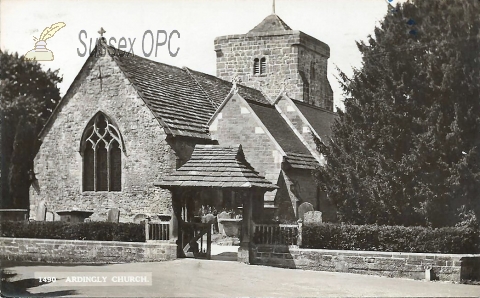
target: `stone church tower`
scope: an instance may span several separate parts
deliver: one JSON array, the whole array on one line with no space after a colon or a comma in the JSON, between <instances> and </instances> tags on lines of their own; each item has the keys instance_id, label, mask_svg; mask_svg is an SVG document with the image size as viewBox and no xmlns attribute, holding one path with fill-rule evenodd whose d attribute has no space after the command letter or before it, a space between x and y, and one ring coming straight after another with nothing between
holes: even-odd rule
<instances>
[{"instance_id":1,"label":"stone church tower","mask_svg":"<svg viewBox=\"0 0 480 298\"><path fill-rule=\"evenodd\" d=\"M262 91L274 101L284 88L290 98L333 111L333 93L327 77L327 66L330 50L328 45L300 31L292 30L286 23L273 13L246 34L232 35L217 37L214 42L216 54L217 76L228 81L237 75L243 84Z\"/></svg>"}]
</instances>

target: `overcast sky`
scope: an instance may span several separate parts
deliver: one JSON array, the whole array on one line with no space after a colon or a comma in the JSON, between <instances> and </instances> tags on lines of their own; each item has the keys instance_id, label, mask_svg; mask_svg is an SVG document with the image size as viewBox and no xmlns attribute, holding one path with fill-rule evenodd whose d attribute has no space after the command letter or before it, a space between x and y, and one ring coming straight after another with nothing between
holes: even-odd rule
<instances>
[{"instance_id":1,"label":"overcast sky","mask_svg":"<svg viewBox=\"0 0 480 298\"><path fill-rule=\"evenodd\" d=\"M192 69L215 75L215 55L213 43L215 37L226 35L246 33L272 12L272 0L159 0L115 1L111 0L95 1L78 1L58 0L48 1L2 0L0 6L1 49L24 54L34 48L35 42L32 37L39 37L44 28L58 22L63 22L67 25L47 41L47 48L54 52L55 61L41 62L45 68L58 69L65 80L59 86L63 95L68 88L86 60L88 56L80 57L85 51L85 47L81 40L88 45L91 37L94 41L99 36L97 32L101 26L106 30L105 38L115 37L117 47L119 39L124 36L127 40L127 50L131 49L127 38L136 39L133 48L136 55L145 56L143 50L148 52L151 47L151 36L146 34L142 48L142 40L146 31L151 30L155 38L158 30L165 30L169 35L174 30L178 30L180 37L173 33L171 41L171 52L180 48L176 57L171 57L167 45L158 47L157 55L152 54L149 59L181 67L186 66ZM302 31L328 44L331 50L329 62L328 76L334 92L335 104L341 106L342 94L336 79L336 66L350 74L352 66L360 66L360 55L355 44L355 40L365 40L385 14L388 6L386 0L276 0L276 12L292 29ZM87 34L79 35L83 29Z\"/></svg>"}]
</instances>

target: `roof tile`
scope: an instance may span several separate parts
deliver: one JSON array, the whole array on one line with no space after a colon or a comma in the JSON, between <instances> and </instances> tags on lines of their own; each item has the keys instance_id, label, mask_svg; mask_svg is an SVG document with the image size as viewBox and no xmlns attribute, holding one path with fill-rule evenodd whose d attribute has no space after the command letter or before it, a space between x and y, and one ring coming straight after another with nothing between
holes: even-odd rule
<instances>
[{"instance_id":1,"label":"roof tile","mask_svg":"<svg viewBox=\"0 0 480 298\"><path fill-rule=\"evenodd\" d=\"M260 176L246 160L241 145L232 146L206 145L196 145L190 160L173 173L165 177L163 181L154 184L157 186L167 188L179 186L179 181L181 186L218 187L246 188L250 188L254 187L268 190L272 190L279 187L264 179L264 177Z\"/></svg>"}]
</instances>

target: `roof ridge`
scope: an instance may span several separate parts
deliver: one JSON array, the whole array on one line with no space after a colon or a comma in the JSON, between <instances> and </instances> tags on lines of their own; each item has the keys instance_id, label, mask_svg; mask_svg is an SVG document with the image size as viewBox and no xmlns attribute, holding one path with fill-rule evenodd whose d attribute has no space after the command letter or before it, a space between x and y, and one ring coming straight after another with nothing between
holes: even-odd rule
<instances>
[{"instance_id":1,"label":"roof ridge","mask_svg":"<svg viewBox=\"0 0 480 298\"><path fill-rule=\"evenodd\" d=\"M309 107L322 111L337 115L335 114L338 114L334 112L324 108L312 105L295 99L290 98L295 104L299 104L304 106Z\"/></svg>"},{"instance_id":2,"label":"roof ridge","mask_svg":"<svg viewBox=\"0 0 480 298\"><path fill-rule=\"evenodd\" d=\"M114 49L115 51L119 51L124 53L128 55L121 56L121 58L126 57L133 57L141 59L146 61L165 66L178 69L179 70L184 70L182 69L184 68L173 65L158 61L157 61L140 56L133 53L124 51L117 48L113 46L106 44L105 45L106 47ZM118 55L114 55L114 57L118 59Z\"/></svg>"},{"instance_id":3,"label":"roof ridge","mask_svg":"<svg viewBox=\"0 0 480 298\"><path fill-rule=\"evenodd\" d=\"M211 77L215 79L220 80L229 84L232 84L232 82L216 76L196 70L190 69L190 68L188 69L192 72L196 72L201 74L204 75ZM237 84L237 85L243 88L244 88L262 93L263 94L261 90L245 85L241 82Z\"/></svg>"},{"instance_id":4,"label":"roof ridge","mask_svg":"<svg viewBox=\"0 0 480 298\"><path fill-rule=\"evenodd\" d=\"M210 102L214 110L216 110L218 107L215 106L214 102L210 96L200 84L193 75L188 67L183 67L183 68L186 72L192 79L195 83L206 96Z\"/></svg>"}]
</instances>

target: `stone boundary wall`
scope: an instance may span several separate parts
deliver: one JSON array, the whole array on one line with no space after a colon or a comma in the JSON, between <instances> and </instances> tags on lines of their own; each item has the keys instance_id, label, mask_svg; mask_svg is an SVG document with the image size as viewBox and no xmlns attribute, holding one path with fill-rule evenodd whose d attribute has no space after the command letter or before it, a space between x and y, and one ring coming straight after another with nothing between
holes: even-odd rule
<instances>
[{"instance_id":1,"label":"stone boundary wall","mask_svg":"<svg viewBox=\"0 0 480 298\"><path fill-rule=\"evenodd\" d=\"M431 280L459 282L466 280L480 280L480 254L445 254L423 253L384 252L316 249L301 249L296 246L252 245L253 264L309 270L357 273L362 274L419 279L426 279L426 269L431 268Z\"/></svg>"},{"instance_id":2,"label":"stone boundary wall","mask_svg":"<svg viewBox=\"0 0 480 298\"><path fill-rule=\"evenodd\" d=\"M167 241L149 242L145 243L135 242L99 241L77 240L31 239L33 238L12 238L0 237L0 259L20 261L50 262L55 263L93 263L97 264L114 263L143 262L155 262L160 261L173 260L177 258L177 245Z\"/></svg>"}]
</instances>

